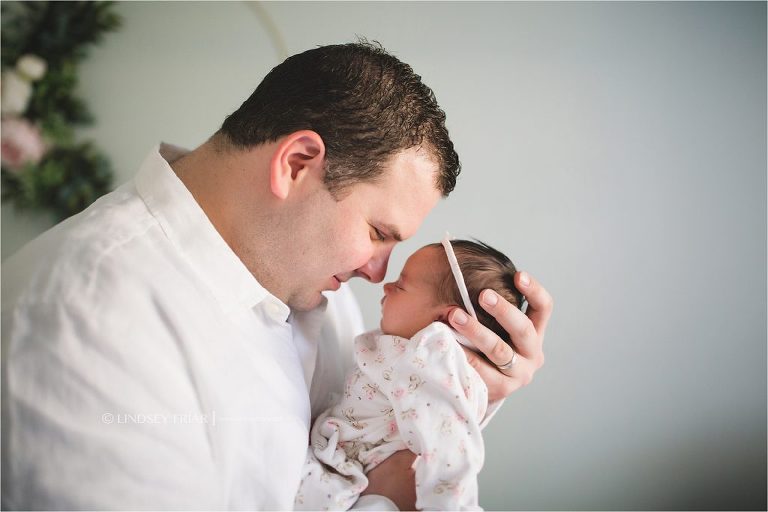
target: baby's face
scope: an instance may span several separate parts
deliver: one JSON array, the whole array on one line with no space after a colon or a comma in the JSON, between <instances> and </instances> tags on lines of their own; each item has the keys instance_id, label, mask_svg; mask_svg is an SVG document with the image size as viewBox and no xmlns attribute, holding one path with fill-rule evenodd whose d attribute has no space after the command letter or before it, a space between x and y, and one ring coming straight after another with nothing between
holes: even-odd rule
<instances>
[{"instance_id":1,"label":"baby's face","mask_svg":"<svg viewBox=\"0 0 768 512\"><path fill-rule=\"evenodd\" d=\"M417 251L409 257L397 281L384 285L384 296L382 300L382 316L380 327L383 333L409 338L434 321L446 319L448 313L453 306L436 303L436 287L438 274L448 264L444 254L436 247L425 247Z\"/></svg>"}]
</instances>

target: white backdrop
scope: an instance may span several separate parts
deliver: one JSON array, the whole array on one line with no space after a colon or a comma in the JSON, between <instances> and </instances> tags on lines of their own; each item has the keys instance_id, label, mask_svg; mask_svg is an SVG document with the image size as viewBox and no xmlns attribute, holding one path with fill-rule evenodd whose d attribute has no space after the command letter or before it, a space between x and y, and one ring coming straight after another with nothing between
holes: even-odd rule
<instances>
[{"instance_id":1,"label":"white backdrop","mask_svg":"<svg viewBox=\"0 0 768 512\"><path fill-rule=\"evenodd\" d=\"M485 432L488 452L481 480L481 505L491 509L766 509L766 3L642 3L284 2L262 4L290 54L323 44L353 41L357 34L378 41L421 74L442 105L464 169L455 192L435 209L416 237L396 249L387 278L395 278L408 254L423 244L438 240L446 229L461 237L473 236L494 245L543 282L555 297L556 307L546 340L547 363L530 386L513 395ZM130 178L151 147L160 139L193 148L206 139L282 57L257 9L244 3L118 3L126 25L108 37L82 68L80 88L99 122L81 135L92 138L112 157L120 184ZM17 214L4 205L2 218L3 258L46 226L46 218ZM368 327L377 326L381 285L355 283Z\"/></svg>"}]
</instances>

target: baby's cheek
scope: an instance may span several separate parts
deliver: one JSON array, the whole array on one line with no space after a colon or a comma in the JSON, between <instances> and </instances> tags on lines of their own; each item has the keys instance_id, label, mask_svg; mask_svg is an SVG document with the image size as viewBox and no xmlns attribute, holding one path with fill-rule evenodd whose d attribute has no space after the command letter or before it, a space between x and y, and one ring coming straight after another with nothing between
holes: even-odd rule
<instances>
[{"instance_id":1,"label":"baby's cheek","mask_svg":"<svg viewBox=\"0 0 768 512\"><path fill-rule=\"evenodd\" d=\"M381 319L380 325L381 331L388 334L391 327L391 316L387 310L383 310Z\"/></svg>"},{"instance_id":2,"label":"baby's cheek","mask_svg":"<svg viewBox=\"0 0 768 512\"><path fill-rule=\"evenodd\" d=\"M390 334L397 334L396 330L397 331L400 324L396 316L389 312L381 316L381 329L383 333Z\"/></svg>"},{"instance_id":3,"label":"baby's cheek","mask_svg":"<svg viewBox=\"0 0 768 512\"><path fill-rule=\"evenodd\" d=\"M398 314L397 310L392 310L391 308L384 314L383 314L380 327L383 333L391 335L409 338L407 325L408 319Z\"/></svg>"}]
</instances>

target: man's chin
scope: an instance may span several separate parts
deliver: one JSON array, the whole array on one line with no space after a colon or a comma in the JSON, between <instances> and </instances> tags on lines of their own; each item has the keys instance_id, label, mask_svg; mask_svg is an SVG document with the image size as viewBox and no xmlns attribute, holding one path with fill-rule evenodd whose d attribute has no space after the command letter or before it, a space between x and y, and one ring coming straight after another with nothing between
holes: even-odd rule
<instances>
[{"instance_id":1,"label":"man's chin","mask_svg":"<svg viewBox=\"0 0 768 512\"><path fill-rule=\"evenodd\" d=\"M313 296L306 296L298 297L288 303L288 305L292 310L305 312L313 310L326 302L327 300L323 294L319 292Z\"/></svg>"}]
</instances>

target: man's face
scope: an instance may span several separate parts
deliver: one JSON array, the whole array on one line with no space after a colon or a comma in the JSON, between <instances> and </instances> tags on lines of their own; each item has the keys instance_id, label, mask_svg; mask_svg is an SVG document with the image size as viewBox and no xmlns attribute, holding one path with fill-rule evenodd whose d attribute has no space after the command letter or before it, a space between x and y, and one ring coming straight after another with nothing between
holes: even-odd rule
<instances>
[{"instance_id":1,"label":"man's face","mask_svg":"<svg viewBox=\"0 0 768 512\"><path fill-rule=\"evenodd\" d=\"M375 283L382 281L386 273L389 256L396 243L412 236L442 196L435 186L437 166L424 150L411 148L395 155L388 163L380 179L374 182L354 185L340 201L336 201L324 187L303 200L297 211L292 233L287 234L292 240L291 271L286 273L287 305L299 310L306 310L317 306L322 299L321 292L327 290L337 290L341 283L353 277L360 277Z\"/></svg>"},{"instance_id":2,"label":"man's face","mask_svg":"<svg viewBox=\"0 0 768 512\"><path fill-rule=\"evenodd\" d=\"M450 308L436 302L436 288L438 269L445 265L445 257L436 247L424 247L409 257L397 281L384 285L384 296L382 300L382 315L380 326L382 333L410 338L434 321L439 320Z\"/></svg>"}]
</instances>

